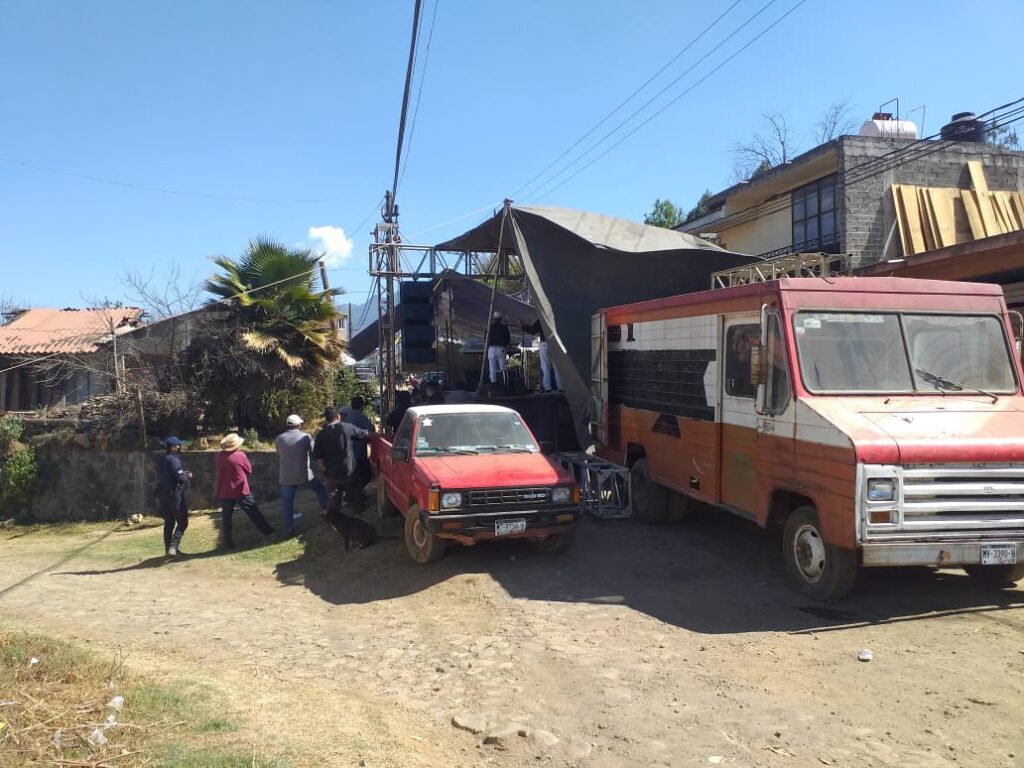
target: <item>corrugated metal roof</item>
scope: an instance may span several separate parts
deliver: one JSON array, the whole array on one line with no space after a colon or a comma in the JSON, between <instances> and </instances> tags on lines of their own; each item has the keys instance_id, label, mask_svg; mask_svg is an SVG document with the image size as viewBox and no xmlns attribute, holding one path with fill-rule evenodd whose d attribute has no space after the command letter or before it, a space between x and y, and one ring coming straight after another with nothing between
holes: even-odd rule
<instances>
[{"instance_id":1,"label":"corrugated metal roof","mask_svg":"<svg viewBox=\"0 0 1024 768\"><path fill-rule=\"evenodd\" d=\"M41 308L27 310L10 323L0 327L0 354L11 355L29 355L63 353L76 354L93 352L109 340L112 327L117 334L126 332L137 325L142 313L141 309L128 307L108 309L51 309Z\"/></svg>"}]
</instances>

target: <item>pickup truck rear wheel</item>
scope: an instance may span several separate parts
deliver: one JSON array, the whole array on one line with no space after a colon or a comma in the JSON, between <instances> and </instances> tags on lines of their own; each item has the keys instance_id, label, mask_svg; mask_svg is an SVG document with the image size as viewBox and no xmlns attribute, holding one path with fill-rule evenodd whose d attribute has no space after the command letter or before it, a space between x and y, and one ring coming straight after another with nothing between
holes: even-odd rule
<instances>
[{"instance_id":1,"label":"pickup truck rear wheel","mask_svg":"<svg viewBox=\"0 0 1024 768\"><path fill-rule=\"evenodd\" d=\"M795 510L786 520L783 544L786 571L802 592L813 599L821 601L835 601L849 593L854 586L858 569L857 555L855 551L842 548L824 541L816 509L806 506Z\"/></svg>"},{"instance_id":2,"label":"pickup truck rear wheel","mask_svg":"<svg viewBox=\"0 0 1024 768\"><path fill-rule=\"evenodd\" d=\"M575 541L576 531L575 525L574 525L566 531L550 535L542 539L533 539L532 542L535 547L541 551L547 553L558 553L563 552L569 549Z\"/></svg>"},{"instance_id":3,"label":"pickup truck rear wheel","mask_svg":"<svg viewBox=\"0 0 1024 768\"><path fill-rule=\"evenodd\" d=\"M439 560L444 554L447 547L447 542L431 533L424 527L420 518L420 508L414 504L408 510L405 517L404 539L407 551L412 560L420 564L425 564Z\"/></svg>"},{"instance_id":4,"label":"pickup truck rear wheel","mask_svg":"<svg viewBox=\"0 0 1024 768\"><path fill-rule=\"evenodd\" d=\"M631 497L634 516L643 523L654 525L663 523L667 520L669 493L668 489L651 481L647 459L638 459L630 469Z\"/></svg>"},{"instance_id":5,"label":"pickup truck rear wheel","mask_svg":"<svg viewBox=\"0 0 1024 768\"><path fill-rule=\"evenodd\" d=\"M969 576L979 582L998 587L1009 587L1024 578L1024 563L1018 563L1013 565L973 565L965 566L964 569Z\"/></svg>"}]
</instances>

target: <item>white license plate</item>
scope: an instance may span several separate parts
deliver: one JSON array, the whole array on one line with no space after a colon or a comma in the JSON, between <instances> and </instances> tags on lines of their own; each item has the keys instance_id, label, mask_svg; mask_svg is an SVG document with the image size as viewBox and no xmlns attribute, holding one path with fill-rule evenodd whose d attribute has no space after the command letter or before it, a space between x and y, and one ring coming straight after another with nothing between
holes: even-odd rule
<instances>
[{"instance_id":1,"label":"white license plate","mask_svg":"<svg viewBox=\"0 0 1024 768\"><path fill-rule=\"evenodd\" d=\"M1017 544L991 544L991 545L981 545L981 565L1012 565L1017 563Z\"/></svg>"},{"instance_id":2,"label":"white license plate","mask_svg":"<svg viewBox=\"0 0 1024 768\"><path fill-rule=\"evenodd\" d=\"M526 519L513 519L511 520L500 520L495 522L495 536L501 536L522 533L526 531Z\"/></svg>"}]
</instances>

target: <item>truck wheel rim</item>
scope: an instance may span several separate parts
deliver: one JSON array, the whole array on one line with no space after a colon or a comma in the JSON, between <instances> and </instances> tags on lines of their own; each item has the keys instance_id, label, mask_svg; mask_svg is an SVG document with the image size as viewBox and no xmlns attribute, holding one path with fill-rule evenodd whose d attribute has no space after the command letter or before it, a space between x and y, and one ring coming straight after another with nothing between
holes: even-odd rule
<instances>
[{"instance_id":1,"label":"truck wheel rim","mask_svg":"<svg viewBox=\"0 0 1024 768\"><path fill-rule=\"evenodd\" d=\"M413 542L418 549L422 549L426 547L427 541L427 534L421 522L418 520L414 522L413 531Z\"/></svg>"},{"instance_id":2,"label":"truck wheel rim","mask_svg":"<svg viewBox=\"0 0 1024 768\"><path fill-rule=\"evenodd\" d=\"M816 582L820 579L826 565L826 549L820 534L814 526L804 525L798 529L795 538L794 557L797 567L805 579L810 582Z\"/></svg>"}]
</instances>

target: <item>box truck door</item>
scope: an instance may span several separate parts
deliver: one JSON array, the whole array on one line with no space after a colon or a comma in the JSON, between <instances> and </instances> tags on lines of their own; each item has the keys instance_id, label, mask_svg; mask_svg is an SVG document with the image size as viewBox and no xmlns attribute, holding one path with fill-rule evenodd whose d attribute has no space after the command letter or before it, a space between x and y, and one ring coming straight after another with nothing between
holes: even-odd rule
<instances>
[{"instance_id":1,"label":"box truck door","mask_svg":"<svg viewBox=\"0 0 1024 768\"><path fill-rule=\"evenodd\" d=\"M757 387L751 378L751 349L760 342L760 316L753 314L725 317L722 326L721 344L723 367L721 377L721 464L720 501L738 510L752 514L756 513L757 483L757 418L756 407Z\"/></svg>"}]
</instances>

